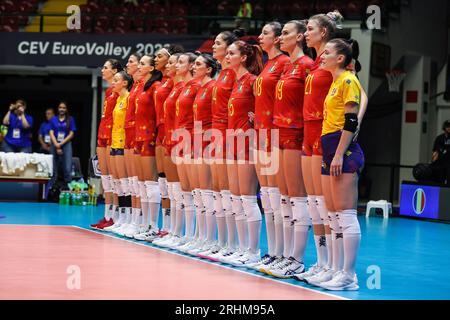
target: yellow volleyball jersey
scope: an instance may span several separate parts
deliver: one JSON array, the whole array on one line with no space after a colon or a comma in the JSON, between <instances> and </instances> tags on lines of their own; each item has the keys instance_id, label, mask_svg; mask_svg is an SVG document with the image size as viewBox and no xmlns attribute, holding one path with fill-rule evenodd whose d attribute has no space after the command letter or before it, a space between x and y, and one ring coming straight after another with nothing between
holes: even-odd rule
<instances>
[{"instance_id":1,"label":"yellow volleyball jersey","mask_svg":"<svg viewBox=\"0 0 450 320\"><path fill-rule=\"evenodd\" d=\"M332 133L343 130L345 121L345 105L351 102L358 104L359 108L361 97L361 86L359 81L355 75L349 71L345 71L332 83L327 96L324 102L324 113L322 135Z\"/></svg>"},{"instance_id":2,"label":"yellow volleyball jersey","mask_svg":"<svg viewBox=\"0 0 450 320\"><path fill-rule=\"evenodd\" d=\"M125 145L125 128L124 128L128 97L129 93L128 92L124 95L118 97L113 113L113 122L112 133L111 148L118 149L123 149Z\"/></svg>"}]
</instances>

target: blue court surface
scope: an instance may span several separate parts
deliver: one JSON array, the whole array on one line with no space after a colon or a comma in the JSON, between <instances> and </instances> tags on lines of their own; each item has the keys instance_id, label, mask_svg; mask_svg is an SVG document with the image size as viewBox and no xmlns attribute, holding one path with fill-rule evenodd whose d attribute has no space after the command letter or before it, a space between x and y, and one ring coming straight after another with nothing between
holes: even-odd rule
<instances>
[{"instance_id":1,"label":"blue court surface","mask_svg":"<svg viewBox=\"0 0 450 320\"><path fill-rule=\"evenodd\" d=\"M391 218L387 220L374 216L367 219L361 215L360 220L363 235L357 270L359 279L360 288L359 292L331 292L334 294L349 299L450 299L450 224L430 222L400 218ZM103 213L103 205L92 207L60 206L56 204L38 203L0 203L0 224L50 225L65 225L89 228L89 224L101 218ZM306 255L306 265L314 264L315 252L311 236ZM323 291L294 280L277 280L321 291ZM263 224L261 248L264 254L266 250L265 228Z\"/></svg>"}]
</instances>

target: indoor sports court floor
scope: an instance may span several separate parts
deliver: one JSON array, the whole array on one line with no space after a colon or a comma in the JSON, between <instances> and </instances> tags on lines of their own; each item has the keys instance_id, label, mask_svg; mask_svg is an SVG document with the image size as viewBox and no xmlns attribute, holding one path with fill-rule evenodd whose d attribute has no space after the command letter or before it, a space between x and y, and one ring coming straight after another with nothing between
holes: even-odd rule
<instances>
[{"instance_id":1,"label":"indoor sports court floor","mask_svg":"<svg viewBox=\"0 0 450 320\"><path fill-rule=\"evenodd\" d=\"M293 280L279 280L250 271L207 262L147 244L89 230L88 225L102 217L103 207L76 207L42 203L0 203L0 299L218 299L262 299L266 300L281 299L450 299L450 251L447 246L450 242L450 225L439 223L396 218L385 221L381 217L360 218L363 236L358 267L360 290L356 292L327 292ZM81 288L73 290L68 289L71 266L79 267ZM314 251L311 238L305 260L307 265L313 263ZM380 272L380 289L374 288L374 270ZM262 251L266 249L265 233L263 225Z\"/></svg>"}]
</instances>

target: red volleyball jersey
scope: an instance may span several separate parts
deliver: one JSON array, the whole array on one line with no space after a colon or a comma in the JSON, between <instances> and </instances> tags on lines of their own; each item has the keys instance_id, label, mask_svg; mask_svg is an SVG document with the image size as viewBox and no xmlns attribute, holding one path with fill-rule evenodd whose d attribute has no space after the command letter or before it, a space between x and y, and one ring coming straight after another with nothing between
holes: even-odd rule
<instances>
[{"instance_id":1,"label":"red volleyball jersey","mask_svg":"<svg viewBox=\"0 0 450 320\"><path fill-rule=\"evenodd\" d=\"M160 83L155 81L152 86L145 91L143 90L137 96L135 102L136 107L135 118L135 141L142 141L155 140L156 136L156 111L154 103L154 92L157 87Z\"/></svg>"},{"instance_id":2,"label":"red volleyball jersey","mask_svg":"<svg viewBox=\"0 0 450 320\"><path fill-rule=\"evenodd\" d=\"M248 112L254 112L255 108L255 98L253 92L253 86L256 79L255 75L249 73L245 73L240 79L236 80L228 103L228 128L236 130L237 129L241 129L246 130L250 128L249 117Z\"/></svg>"},{"instance_id":3,"label":"red volleyball jersey","mask_svg":"<svg viewBox=\"0 0 450 320\"><path fill-rule=\"evenodd\" d=\"M212 116L213 127L219 129L227 129L228 114L228 110L227 109L229 98L235 82L236 76L235 72L231 69L223 69L220 73L216 81L215 87L213 88L212 99Z\"/></svg>"},{"instance_id":4,"label":"red volleyball jersey","mask_svg":"<svg viewBox=\"0 0 450 320\"><path fill-rule=\"evenodd\" d=\"M129 94L127 107L125 119L125 128L134 128L135 126L135 111L136 107L135 105L135 101L137 97L143 89L144 83L141 82L143 81L137 80L133 85L131 89Z\"/></svg>"},{"instance_id":5,"label":"red volleyball jersey","mask_svg":"<svg viewBox=\"0 0 450 320\"><path fill-rule=\"evenodd\" d=\"M194 121L201 121L203 130L211 128L212 124L212 91L215 86L216 82L215 80L210 80L199 89L195 98L193 106L193 111Z\"/></svg>"},{"instance_id":6,"label":"red volleyball jersey","mask_svg":"<svg viewBox=\"0 0 450 320\"><path fill-rule=\"evenodd\" d=\"M178 97L176 102L175 123L175 128L184 128L188 130L192 130L194 118L193 117L193 104L197 93L200 87L200 82L196 79L192 79L186 83Z\"/></svg>"},{"instance_id":7,"label":"red volleyball jersey","mask_svg":"<svg viewBox=\"0 0 450 320\"><path fill-rule=\"evenodd\" d=\"M99 139L111 139L111 133L113 122L113 111L116 104L117 99L119 96L118 94L113 92L112 88L108 88L105 93L105 97L100 124L99 123L98 136Z\"/></svg>"},{"instance_id":8,"label":"red volleyball jersey","mask_svg":"<svg viewBox=\"0 0 450 320\"><path fill-rule=\"evenodd\" d=\"M304 55L296 60L295 62L287 64L284 71L279 80L276 87L274 110L274 124L279 127L290 128L303 128L303 105L305 86L305 80L314 62L308 56Z\"/></svg>"},{"instance_id":9,"label":"red volleyball jersey","mask_svg":"<svg viewBox=\"0 0 450 320\"><path fill-rule=\"evenodd\" d=\"M164 77L155 89L154 94L154 101L156 112L156 116L157 124L158 128L163 122L164 124L164 103L166 99L170 93L174 85L173 80L173 79L165 77Z\"/></svg>"},{"instance_id":10,"label":"red volleyball jersey","mask_svg":"<svg viewBox=\"0 0 450 320\"><path fill-rule=\"evenodd\" d=\"M175 126L175 122L176 102L180 93L184 85L181 81L175 84L170 93L166 99L163 106L164 112L164 118L165 134L166 138L165 140L168 145L172 144L171 135L174 130Z\"/></svg>"},{"instance_id":11,"label":"red volleyball jersey","mask_svg":"<svg viewBox=\"0 0 450 320\"><path fill-rule=\"evenodd\" d=\"M286 64L289 63L289 57L283 54L280 54L267 62L263 70L256 80L254 85L255 105L255 129L269 129L273 127L273 113L275 94L275 89Z\"/></svg>"},{"instance_id":12,"label":"red volleyball jersey","mask_svg":"<svg viewBox=\"0 0 450 320\"><path fill-rule=\"evenodd\" d=\"M324 102L329 90L333 80L331 73L325 70L320 68L320 62L321 56L318 56L313 65L310 74L306 77L305 87L304 102L303 113L304 121L323 120L323 114Z\"/></svg>"}]
</instances>

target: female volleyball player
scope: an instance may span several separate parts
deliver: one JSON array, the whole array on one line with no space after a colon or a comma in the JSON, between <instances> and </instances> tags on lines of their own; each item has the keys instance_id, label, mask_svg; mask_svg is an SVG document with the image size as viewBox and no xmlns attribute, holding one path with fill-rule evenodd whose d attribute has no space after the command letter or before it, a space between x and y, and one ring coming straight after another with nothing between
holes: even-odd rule
<instances>
[{"instance_id":1,"label":"female volleyball player","mask_svg":"<svg viewBox=\"0 0 450 320\"><path fill-rule=\"evenodd\" d=\"M332 251L332 238L327 209L324 200L321 183L322 150L320 139L322 129L323 109L323 103L333 80L331 73L320 68L320 62L326 43L334 37L337 28L342 20L342 17L337 10L326 14L321 14L313 16L309 19L305 36L308 47L314 49L316 53L316 59L310 73L307 78L305 89L303 114L304 118L304 134L302 164L303 177L308 197L308 211L312 220L315 244L317 256L317 262L306 272L297 276L300 281L319 273L326 269L331 269L333 260Z\"/></svg>"},{"instance_id":2,"label":"female volleyball player","mask_svg":"<svg viewBox=\"0 0 450 320\"><path fill-rule=\"evenodd\" d=\"M197 239L185 252L202 256L206 256L217 253L220 249L216 243L216 224L214 210L214 205L210 162L212 159L210 149L206 147L210 144L208 134L211 134L212 122L212 111L211 107L212 97L212 91L216 82L212 78L216 75L217 69L217 63L211 55L207 54L201 54L195 61L193 69L193 75L200 83L200 87L196 95L193 105L194 135L193 136L193 164L192 168L193 172L197 177L198 184L194 186L194 191L196 206L197 229L198 233Z\"/></svg>"},{"instance_id":3,"label":"female volleyball player","mask_svg":"<svg viewBox=\"0 0 450 320\"><path fill-rule=\"evenodd\" d=\"M139 224L139 218L138 214L127 231L124 236L133 237L139 234L148 232L152 228L156 233L158 230L158 224L159 212L161 201L161 195L158 180L158 176L155 153L157 129L156 122L156 113L154 101L154 92L159 83L162 78L161 72L155 69L155 61L153 56L145 55L139 60L138 72L140 76L140 80L143 84L143 89L137 96L135 102L135 136L134 149L139 161L140 168L138 169L139 181L144 181L145 188L140 194L140 199L142 210L142 224Z\"/></svg>"},{"instance_id":4,"label":"female volleyball player","mask_svg":"<svg viewBox=\"0 0 450 320\"><path fill-rule=\"evenodd\" d=\"M274 165L274 164L267 161L271 159L272 141L273 117L273 111L275 96L275 87L289 58L281 52L279 38L281 36L282 26L279 22L270 22L264 26L259 37L259 43L261 47L268 55L268 60L263 70L256 80L254 85L255 105L255 129L257 130L258 152L255 158L256 162L256 170L261 188L260 189L261 202L265 217L268 247L268 253L261 260L261 264L256 266L255 269L263 271L266 266L273 262L276 258L282 256L283 246L283 221L280 209L280 191L277 186L276 175L276 171L264 173L268 165ZM275 164L274 171L277 169Z\"/></svg>"},{"instance_id":5,"label":"female volleyball player","mask_svg":"<svg viewBox=\"0 0 450 320\"><path fill-rule=\"evenodd\" d=\"M303 103L305 80L313 62L305 53L306 45L304 37L306 30L306 21L293 20L284 25L280 39L281 49L289 54L290 60L277 84L274 111L274 124L279 131L279 159L280 166L277 177L278 183L282 196L281 208L283 216L284 242L283 256L271 265L267 272L275 277L287 278L303 272L304 268L303 258L306 247L310 225L310 218L307 211L306 192L303 181L301 165L301 155L303 136Z\"/></svg>"},{"instance_id":6,"label":"female volleyball player","mask_svg":"<svg viewBox=\"0 0 450 320\"><path fill-rule=\"evenodd\" d=\"M348 43L342 39L335 39L328 42L322 56L322 68L330 72L334 79L324 103L324 117L321 141L323 150L322 185L328 209L336 214L331 214L331 229L338 230L343 234L343 269L337 270L326 277L322 277L320 281L309 282L329 290L355 290L359 289L355 268L357 254L361 237L361 233L357 215L357 206L358 192L357 185L359 174L364 164L364 155L358 143L354 141L354 135L358 128L358 111L361 101L361 86L356 76L346 68L352 61L352 43Z\"/></svg>"},{"instance_id":7,"label":"female volleyball player","mask_svg":"<svg viewBox=\"0 0 450 320\"><path fill-rule=\"evenodd\" d=\"M139 190L143 190L145 188L144 181L138 181L138 170L140 169L138 156L134 154L135 128L135 100L142 90L143 84L141 80L140 81L141 75L137 72L139 62L142 56L137 53L130 54L130 56L126 65L126 73L131 76L133 80L133 85L130 91L128 104L125 121L126 138L125 145L125 160L127 179L122 179L121 182L123 190L128 202L129 198L131 202L132 211L125 224L122 228L114 231L120 235L124 235L128 228L132 228L131 221L140 221L141 217L140 202L138 195L141 195L137 188L139 185Z\"/></svg>"},{"instance_id":8,"label":"female volleyball player","mask_svg":"<svg viewBox=\"0 0 450 320\"><path fill-rule=\"evenodd\" d=\"M115 232L123 226L127 221L131 214L131 202L129 198L127 199L121 183L124 179L127 179L126 169L124 155L125 139L125 130L124 126L129 94L128 89L132 83L132 79L125 71L120 71L114 75L112 83L112 89L118 96L113 112L113 123L111 135L111 147L110 151L111 159L111 166L114 183L114 192L118 194L120 212L119 217L112 226L105 228L104 230Z\"/></svg>"},{"instance_id":9,"label":"female volleyball player","mask_svg":"<svg viewBox=\"0 0 450 320\"><path fill-rule=\"evenodd\" d=\"M110 151L112 122L112 115L118 96L117 92L113 92L111 85L114 75L123 69L118 60L112 59L108 59L104 64L102 68L102 79L108 83L108 87L105 93L105 97L100 124L98 130L97 149L97 153L101 175L102 186L104 191L105 205L105 211L104 216L100 221L95 224L91 225L92 228L101 230L106 227L112 226L118 217L118 212L116 213L118 202L117 196L114 202L113 189L113 180L111 172L110 156L109 155Z\"/></svg>"},{"instance_id":10,"label":"female volleyball player","mask_svg":"<svg viewBox=\"0 0 450 320\"><path fill-rule=\"evenodd\" d=\"M235 72L226 64L225 58L228 47L239 38L238 32L224 31L215 38L213 46L213 56L218 62L222 69L219 74L212 93L212 128L216 134L211 138L214 146L213 155L213 161L211 165L214 205L214 209L216 217L218 245L222 249L218 252L207 257L214 261L219 261L219 258L229 255L235 251L236 247L236 230L235 219L231 209L231 194L229 188L226 163L225 164L226 146L226 132L228 125L228 111L227 107L229 98L233 87L236 76Z\"/></svg>"},{"instance_id":11,"label":"female volleyball player","mask_svg":"<svg viewBox=\"0 0 450 320\"><path fill-rule=\"evenodd\" d=\"M239 243L239 249L233 254L222 259L227 263L237 266L244 266L249 267L260 263L260 233L262 217L257 201L256 193L258 181L254 164L250 162L250 156L253 152L253 124L249 116L255 109L255 98L253 92L253 87L256 77L263 69L261 48L256 45L252 45L239 40L228 47L226 59L227 64L236 74L236 79L228 104L228 128L234 131L227 135L227 160L231 160L227 166L227 170L230 189L232 196L232 211L235 217Z\"/></svg>"},{"instance_id":12,"label":"female volleyball player","mask_svg":"<svg viewBox=\"0 0 450 320\"><path fill-rule=\"evenodd\" d=\"M153 96L156 115L156 124L157 128L156 147L155 151L156 157L156 163L158 175L158 182L162 199L163 227L161 228L161 232L153 233L154 230L144 232L133 237L138 240L151 240L149 237L155 238L163 233L170 225L170 210L168 200L169 196L168 192L168 188L165 176L164 163L164 148L163 144L164 138L164 114L163 105L165 100L172 89L173 85L173 79L167 76L167 71L166 66L170 57L170 53L167 49L163 48L158 50L155 56L155 69L162 73L163 77L160 82L156 82L155 85L156 85ZM143 211L146 211L147 202L143 200L141 194L141 206ZM164 233L165 236L168 233Z\"/></svg>"},{"instance_id":13,"label":"female volleyball player","mask_svg":"<svg viewBox=\"0 0 450 320\"><path fill-rule=\"evenodd\" d=\"M167 246L181 238L184 230L183 199L180 182L175 162L172 159L172 150L176 143L172 138L172 134L175 129L175 122L176 102L184 85L182 79L176 75L176 66L181 53L173 53L170 57L166 66L167 71L166 76L173 79L174 86L165 100L163 107L164 115L164 127L165 131L164 144L165 149L164 168L167 179L169 195L171 203L171 223L169 235L163 238L154 240L153 243L160 246Z\"/></svg>"},{"instance_id":14,"label":"female volleyball player","mask_svg":"<svg viewBox=\"0 0 450 320\"><path fill-rule=\"evenodd\" d=\"M198 185L197 176L193 174L192 165L192 148L193 124L193 105L195 97L200 86L200 81L192 76L193 66L198 55L190 53L181 54L176 65L176 74L181 78L184 85L180 93L176 102L174 128L178 130L176 133L176 152L177 170L181 185L183 197L183 203L185 218L185 236L178 241L171 244L170 247L180 249L186 249L185 244L194 240L195 224L195 210L193 188Z\"/></svg>"}]
</instances>

